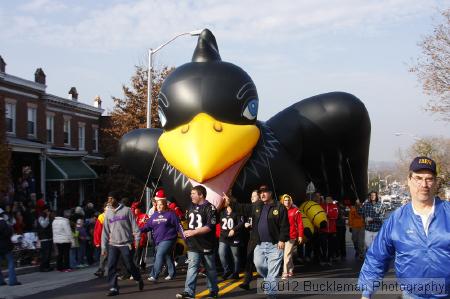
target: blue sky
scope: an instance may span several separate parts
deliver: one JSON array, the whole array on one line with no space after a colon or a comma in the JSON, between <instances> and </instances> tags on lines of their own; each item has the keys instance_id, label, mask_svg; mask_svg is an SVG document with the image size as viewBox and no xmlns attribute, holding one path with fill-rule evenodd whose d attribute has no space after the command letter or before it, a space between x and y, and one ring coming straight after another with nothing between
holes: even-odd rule
<instances>
[{"instance_id":1,"label":"blue sky","mask_svg":"<svg viewBox=\"0 0 450 299\"><path fill-rule=\"evenodd\" d=\"M237 64L249 73L257 86L260 99L258 119L266 120L281 110L300 100L314 95L331 91L346 91L359 97L368 109L372 124L370 159L377 161L396 161L396 151L413 143L414 139L409 135L394 136L395 131L421 137L430 136L450 137L450 127L422 110L427 101L414 74L408 73L408 66L421 53L417 43L440 21L438 11L449 6L447 1L420 0L360 1L353 0L247 1L172 1L168 0L140 1L70 1L32 0L28 1L1 1L0 9L0 54L7 63L7 73L32 80L35 68L42 67L47 76L47 92L65 97L71 86L76 86L82 102L91 103L95 95L100 95L108 111L114 106L110 96L122 96L121 85L128 84L135 65L147 63L147 48L155 48L176 34L197 29L208 28L215 34L223 60ZM179 38L156 55L156 66L177 66L190 61L197 38L187 36Z\"/></svg>"}]
</instances>

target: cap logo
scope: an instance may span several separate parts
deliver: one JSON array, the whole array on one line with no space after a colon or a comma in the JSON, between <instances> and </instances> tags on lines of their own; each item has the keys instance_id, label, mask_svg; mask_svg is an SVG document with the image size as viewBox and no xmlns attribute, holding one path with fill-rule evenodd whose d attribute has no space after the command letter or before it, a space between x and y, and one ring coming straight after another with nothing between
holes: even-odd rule
<instances>
[{"instance_id":1,"label":"cap logo","mask_svg":"<svg viewBox=\"0 0 450 299\"><path fill-rule=\"evenodd\" d=\"M428 159L419 159L419 164L426 164L431 166L432 165L432 161Z\"/></svg>"},{"instance_id":2,"label":"cap logo","mask_svg":"<svg viewBox=\"0 0 450 299\"><path fill-rule=\"evenodd\" d=\"M278 210L274 210L273 212L273 216L274 214L275 216L279 214Z\"/></svg>"}]
</instances>

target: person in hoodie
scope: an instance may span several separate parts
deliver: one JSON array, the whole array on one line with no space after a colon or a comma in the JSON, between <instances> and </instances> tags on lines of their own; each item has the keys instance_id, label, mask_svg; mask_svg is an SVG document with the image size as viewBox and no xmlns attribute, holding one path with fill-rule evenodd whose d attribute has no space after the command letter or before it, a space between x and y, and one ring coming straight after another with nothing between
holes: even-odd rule
<instances>
[{"instance_id":1,"label":"person in hoodie","mask_svg":"<svg viewBox=\"0 0 450 299\"><path fill-rule=\"evenodd\" d=\"M140 239L139 245L136 249L134 260L137 266L138 265L144 271L146 267L144 253L145 255L145 249L147 245L148 240L147 235L146 233L142 233ZM140 201L137 201L132 203L131 208L132 211L135 216L138 226L140 229L144 227L149 218L146 214L142 212L142 205Z\"/></svg>"},{"instance_id":2,"label":"person in hoodie","mask_svg":"<svg viewBox=\"0 0 450 299\"><path fill-rule=\"evenodd\" d=\"M137 248L140 238L140 232L134 216L129 207L119 204L117 192L110 192L108 196L108 203L110 207L105 214L102 236L102 255L108 255L108 275L109 291L106 296L114 296L119 295L118 277L116 268L120 257L128 271L133 276L134 280L138 282L139 290L142 291L144 287L144 284L139 270L133 260L133 243Z\"/></svg>"},{"instance_id":3,"label":"person in hoodie","mask_svg":"<svg viewBox=\"0 0 450 299\"><path fill-rule=\"evenodd\" d=\"M157 282L163 265L166 264L168 269L168 276L164 279L171 280L176 276L173 254L173 250L177 239L178 234L183 235L183 230L180 222L175 213L169 209L167 201L163 193L158 193L156 199L156 210L150 218L141 229L141 233L145 233L151 231L156 247L156 254L154 266L150 273L149 281Z\"/></svg>"},{"instance_id":4,"label":"person in hoodie","mask_svg":"<svg viewBox=\"0 0 450 299\"><path fill-rule=\"evenodd\" d=\"M74 243L74 239L72 231L68 217L65 217L66 215L63 210L59 210L52 224L53 243L56 244L58 250L57 261L57 270L64 272L71 272L70 263L70 252L71 244Z\"/></svg>"},{"instance_id":5,"label":"person in hoodie","mask_svg":"<svg viewBox=\"0 0 450 299\"><path fill-rule=\"evenodd\" d=\"M327 223L326 227L320 229L321 233L320 236L320 240L322 255L324 260L320 262L322 266L326 264L331 267L332 263L332 259L335 258L336 251L337 245L337 240L336 231L337 233L336 225L336 221L338 217L338 208L330 195L325 198L325 203L321 204L322 208L323 208L327 215Z\"/></svg>"},{"instance_id":6,"label":"person in hoodie","mask_svg":"<svg viewBox=\"0 0 450 299\"><path fill-rule=\"evenodd\" d=\"M105 202L103 211L97 218L94 229L94 245L99 252L101 252L101 240L103 228L105 213L109 206L108 207L108 202ZM102 277L104 276L107 259L107 256L105 255L100 254L99 262L99 266L98 270L93 274L98 277ZM105 248L105 251L107 251L107 248Z\"/></svg>"},{"instance_id":7,"label":"person in hoodie","mask_svg":"<svg viewBox=\"0 0 450 299\"><path fill-rule=\"evenodd\" d=\"M289 235L290 239L285 243L283 265L283 270L282 279L287 279L294 275L294 270L293 255L294 247L298 241L299 244L301 244L303 239L303 228L302 215L299 210L297 206L293 204L293 200L291 196L287 194L282 195L280 200L286 208L288 213L289 227Z\"/></svg>"}]
</instances>

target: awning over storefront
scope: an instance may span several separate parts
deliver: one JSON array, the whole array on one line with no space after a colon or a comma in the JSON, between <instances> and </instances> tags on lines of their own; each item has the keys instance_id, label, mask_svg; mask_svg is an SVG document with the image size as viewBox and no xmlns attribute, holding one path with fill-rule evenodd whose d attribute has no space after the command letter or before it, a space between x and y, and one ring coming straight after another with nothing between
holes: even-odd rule
<instances>
[{"instance_id":1,"label":"awning over storefront","mask_svg":"<svg viewBox=\"0 0 450 299\"><path fill-rule=\"evenodd\" d=\"M46 181L58 181L77 180L81 180L96 179L97 175L95 171L85 162L79 157L46 157Z\"/></svg>"}]
</instances>

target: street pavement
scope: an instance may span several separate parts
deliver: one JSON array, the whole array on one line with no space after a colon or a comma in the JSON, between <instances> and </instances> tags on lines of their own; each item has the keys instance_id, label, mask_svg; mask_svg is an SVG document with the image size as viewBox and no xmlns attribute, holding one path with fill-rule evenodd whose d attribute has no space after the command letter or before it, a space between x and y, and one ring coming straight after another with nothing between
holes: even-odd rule
<instances>
[{"instance_id":1,"label":"street pavement","mask_svg":"<svg viewBox=\"0 0 450 299\"><path fill-rule=\"evenodd\" d=\"M0 287L0 298L10 299L15 298L46 299L59 298L76 299L74 298L91 299L106 298L108 287L106 278L96 278L93 274L97 268L92 267L74 271L70 273L61 273L56 271L45 273L33 273L20 275L19 279L24 285L14 287L6 286ZM183 290L185 278L185 269L173 281L166 281L160 278L160 282L154 283L145 280L145 287L143 291L139 291L136 281L119 281L121 295L116 298L124 299L128 298L138 299L143 298L170 299L175 298L175 294ZM347 241L347 258L343 261L338 262L331 266L307 265L297 265L295 269L296 278L302 279L326 277L333 278L358 278L362 262L353 257L354 252L350 241ZM246 291L241 289L237 286L242 282L242 277L239 281L229 280L219 282L220 298L235 298L250 299L265 298L264 294L256 294L256 279L251 284L252 290ZM299 292L287 294L282 294L276 297L280 299L295 298L361 298L360 294L309 295ZM197 298L206 298L208 292L206 288L206 279L200 276L197 283ZM375 295L373 298L391 299L400 298L400 295L383 295ZM387 273L387 277L394 277L392 269ZM350 240L349 233L346 239ZM144 274L145 279L149 276Z\"/></svg>"}]
</instances>

